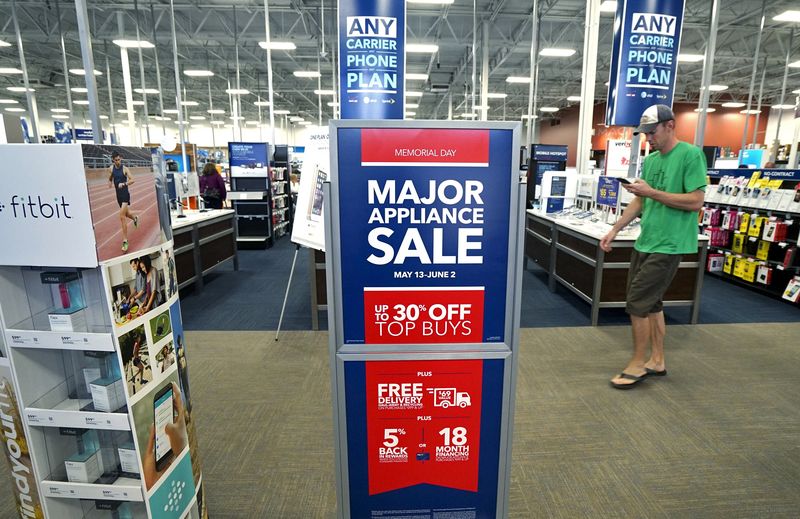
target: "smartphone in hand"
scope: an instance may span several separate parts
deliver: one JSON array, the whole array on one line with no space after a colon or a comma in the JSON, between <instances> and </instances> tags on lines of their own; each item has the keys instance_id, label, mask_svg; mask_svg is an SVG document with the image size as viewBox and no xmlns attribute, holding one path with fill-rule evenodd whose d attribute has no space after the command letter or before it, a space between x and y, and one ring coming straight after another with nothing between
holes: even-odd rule
<instances>
[{"instance_id":1,"label":"smartphone in hand","mask_svg":"<svg viewBox=\"0 0 800 519\"><path fill-rule=\"evenodd\" d=\"M636 182L626 177L618 177L619 182L623 184L630 185Z\"/></svg>"},{"instance_id":2,"label":"smartphone in hand","mask_svg":"<svg viewBox=\"0 0 800 519\"><path fill-rule=\"evenodd\" d=\"M169 438L166 432L166 426L172 424L174 419L173 402L173 385L170 383L156 393L153 404L154 412L155 434L155 462L157 471L162 471L172 457L172 450Z\"/></svg>"}]
</instances>

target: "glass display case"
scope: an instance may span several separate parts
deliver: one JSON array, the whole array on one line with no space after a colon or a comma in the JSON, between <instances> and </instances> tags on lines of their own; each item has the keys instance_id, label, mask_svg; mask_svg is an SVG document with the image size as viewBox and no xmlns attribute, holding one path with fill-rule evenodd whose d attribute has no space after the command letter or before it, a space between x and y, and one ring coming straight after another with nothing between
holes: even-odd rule
<instances>
[{"instance_id":1,"label":"glass display case","mask_svg":"<svg viewBox=\"0 0 800 519\"><path fill-rule=\"evenodd\" d=\"M1 267L0 272L0 304L3 310L5 325L8 329L17 330L64 332L107 333L111 331L111 325L105 301L102 277L97 269L20 267Z\"/></svg>"},{"instance_id":2,"label":"glass display case","mask_svg":"<svg viewBox=\"0 0 800 519\"><path fill-rule=\"evenodd\" d=\"M147 517L146 506L141 502L134 502L107 500L96 500L84 499L76 500L58 499L58 507L71 510L61 510L61 513L73 517L79 517L83 519L138 519Z\"/></svg>"},{"instance_id":3,"label":"glass display case","mask_svg":"<svg viewBox=\"0 0 800 519\"><path fill-rule=\"evenodd\" d=\"M113 485L121 478L139 480L138 465L129 463L130 452L129 447L132 443L132 435L130 431L119 431L64 427L44 427L42 431L46 454L43 465L40 469L46 480L64 482Z\"/></svg>"}]
</instances>

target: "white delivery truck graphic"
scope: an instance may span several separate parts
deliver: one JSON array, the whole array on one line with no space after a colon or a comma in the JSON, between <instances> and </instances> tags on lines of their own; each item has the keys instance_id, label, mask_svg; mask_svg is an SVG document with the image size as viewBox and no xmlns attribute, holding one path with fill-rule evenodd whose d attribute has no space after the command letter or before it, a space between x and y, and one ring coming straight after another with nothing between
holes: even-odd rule
<instances>
[{"instance_id":1,"label":"white delivery truck graphic","mask_svg":"<svg viewBox=\"0 0 800 519\"><path fill-rule=\"evenodd\" d=\"M457 406L461 408L464 408L471 405L470 395L466 392L460 392L456 391L456 388L429 388L428 391L434 395L434 407L441 407L446 409L451 406Z\"/></svg>"}]
</instances>

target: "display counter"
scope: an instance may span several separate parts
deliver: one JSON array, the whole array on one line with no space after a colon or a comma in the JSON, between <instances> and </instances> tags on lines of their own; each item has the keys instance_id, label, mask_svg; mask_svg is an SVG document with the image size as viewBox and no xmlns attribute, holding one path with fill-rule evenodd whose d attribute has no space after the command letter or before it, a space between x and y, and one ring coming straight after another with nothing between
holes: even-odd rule
<instances>
[{"instance_id":1,"label":"display counter","mask_svg":"<svg viewBox=\"0 0 800 519\"><path fill-rule=\"evenodd\" d=\"M548 272L548 283L551 291L555 291L557 284L561 284L591 305L591 325L597 325L600 308L625 308L627 276L630 263L631 250L638 235L639 229L621 231L612 244L613 250L606 254L599 246L600 241L610 228L608 224L561 219L529 209L526 216L525 254L527 258L539 265ZM664 296L664 306L691 306L690 321L694 325L698 320L700 296L708 243L708 237L699 236L698 252L684 256L674 280Z\"/></svg>"},{"instance_id":2,"label":"display counter","mask_svg":"<svg viewBox=\"0 0 800 519\"><path fill-rule=\"evenodd\" d=\"M175 253L175 258L179 288L183 288L192 283L198 290L203 288L203 276L229 260L233 261L234 270L238 270L238 259L236 243L237 229L234 211L230 209L200 211L184 211L184 217L172 216L172 223Z\"/></svg>"}]
</instances>

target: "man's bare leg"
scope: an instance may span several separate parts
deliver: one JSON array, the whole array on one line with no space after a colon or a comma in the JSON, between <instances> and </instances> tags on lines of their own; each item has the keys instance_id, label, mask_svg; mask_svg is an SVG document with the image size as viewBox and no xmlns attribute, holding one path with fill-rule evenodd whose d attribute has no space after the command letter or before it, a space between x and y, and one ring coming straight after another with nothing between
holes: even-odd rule
<instances>
[{"instance_id":1,"label":"man's bare leg","mask_svg":"<svg viewBox=\"0 0 800 519\"><path fill-rule=\"evenodd\" d=\"M647 346L651 338L651 323L648 317L641 317L630 315L631 320L634 350L633 355L627 367L622 371L630 375L640 376L646 373L645 366L645 361ZM618 385L622 385L634 383L635 381L617 376L612 379L611 382Z\"/></svg>"},{"instance_id":2,"label":"man's bare leg","mask_svg":"<svg viewBox=\"0 0 800 519\"><path fill-rule=\"evenodd\" d=\"M128 236L127 233L127 221L128 205L125 203L123 203L120 209L119 217L120 217L122 231L123 237L123 241L127 241Z\"/></svg>"},{"instance_id":3,"label":"man's bare leg","mask_svg":"<svg viewBox=\"0 0 800 519\"><path fill-rule=\"evenodd\" d=\"M666 369L665 364L664 350L665 322L663 311L657 313L649 314L648 318L650 323L650 334L651 354L650 358L645 365L646 368L656 371L663 371Z\"/></svg>"}]
</instances>

